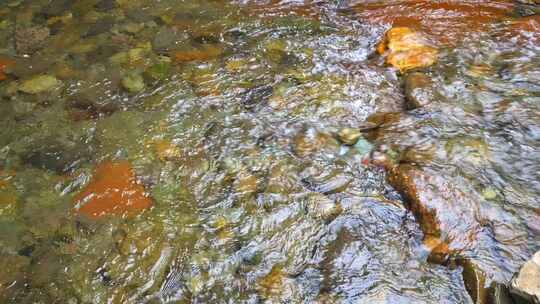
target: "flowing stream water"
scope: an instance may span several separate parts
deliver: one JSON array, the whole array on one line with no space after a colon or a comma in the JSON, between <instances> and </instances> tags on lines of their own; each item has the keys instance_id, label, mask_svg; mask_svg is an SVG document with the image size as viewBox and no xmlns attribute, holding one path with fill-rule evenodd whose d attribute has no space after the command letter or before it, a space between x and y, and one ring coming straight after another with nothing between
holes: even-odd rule
<instances>
[{"instance_id":1,"label":"flowing stream water","mask_svg":"<svg viewBox=\"0 0 540 304\"><path fill-rule=\"evenodd\" d=\"M364 1L238 0L2 0L0 10L0 303L514 303L506 287L519 267L540 248L540 8L531 1ZM399 72L376 50L391 27L407 27L422 34L438 52L436 63L426 67Z\"/></svg>"}]
</instances>

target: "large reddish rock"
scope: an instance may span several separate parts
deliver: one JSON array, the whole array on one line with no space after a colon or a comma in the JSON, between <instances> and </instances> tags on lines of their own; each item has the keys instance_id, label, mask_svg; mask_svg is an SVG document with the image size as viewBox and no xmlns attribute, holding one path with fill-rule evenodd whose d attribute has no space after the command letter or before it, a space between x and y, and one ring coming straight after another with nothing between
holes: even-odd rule
<instances>
[{"instance_id":1,"label":"large reddish rock","mask_svg":"<svg viewBox=\"0 0 540 304\"><path fill-rule=\"evenodd\" d=\"M391 184L407 197L410 208L417 218L427 239L437 239L446 244L450 250L459 250L473 246L476 236L481 229L479 223L475 221L477 217L475 204L467 194L454 187L449 180L439 175L430 175L409 164L404 164L393 168L389 177Z\"/></svg>"},{"instance_id":2,"label":"large reddish rock","mask_svg":"<svg viewBox=\"0 0 540 304\"><path fill-rule=\"evenodd\" d=\"M129 162L125 161L112 162L107 161L98 165L91 181L75 198L76 208L78 213L92 219L98 219L105 216L111 215L132 217L151 207L153 202L146 194L143 186L137 183L135 174Z\"/></svg>"},{"instance_id":3,"label":"large reddish rock","mask_svg":"<svg viewBox=\"0 0 540 304\"><path fill-rule=\"evenodd\" d=\"M420 168L411 164L405 163L389 168L389 182L406 197L408 206L415 216L424 234L424 244L431 252L430 261L438 263L462 266L465 285L476 303L493 303L493 297L503 297L501 286L509 283L513 273L519 266L519 260L530 254L530 238L518 218L499 205L487 200L477 193L466 180L430 167ZM507 258L512 255L512 259Z\"/></svg>"}]
</instances>

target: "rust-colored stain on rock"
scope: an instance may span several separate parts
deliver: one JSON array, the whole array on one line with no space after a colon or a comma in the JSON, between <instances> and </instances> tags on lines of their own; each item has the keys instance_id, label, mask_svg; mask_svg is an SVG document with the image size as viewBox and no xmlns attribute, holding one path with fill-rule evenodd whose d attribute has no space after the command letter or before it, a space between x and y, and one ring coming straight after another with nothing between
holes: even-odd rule
<instances>
[{"instance_id":1,"label":"rust-colored stain on rock","mask_svg":"<svg viewBox=\"0 0 540 304\"><path fill-rule=\"evenodd\" d=\"M7 75L5 73L5 69L7 68L14 63L13 60L8 59L6 58L0 57L0 81L7 79Z\"/></svg>"},{"instance_id":2,"label":"rust-colored stain on rock","mask_svg":"<svg viewBox=\"0 0 540 304\"><path fill-rule=\"evenodd\" d=\"M488 24L506 19L512 11L514 5L512 1L501 0L497 1L442 1L408 0L406 1L381 1L359 2L353 8L359 18L374 24L386 23L396 27L409 27L426 33L431 39L440 43L453 45L465 34L474 31L483 31Z\"/></svg>"},{"instance_id":3,"label":"rust-colored stain on rock","mask_svg":"<svg viewBox=\"0 0 540 304\"><path fill-rule=\"evenodd\" d=\"M536 40L540 40L540 15L532 16L521 18L512 22L509 30L506 34L510 38L516 38L522 41L526 38Z\"/></svg>"},{"instance_id":4,"label":"rust-colored stain on rock","mask_svg":"<svg viewBox=\"0 0 540 304\"><path fill-rule=\"evenodd\" d=\"M75 202L78 207L78 212L83 215L93 219L98 219L104 216L112 215L132 217L152 206L152 201L145 193L144 187L136 182L135 174L129 162L125 161L112 162L109 161L99 164L91 181L82 192L75 197Z\"/></svg>"}]
</instances>

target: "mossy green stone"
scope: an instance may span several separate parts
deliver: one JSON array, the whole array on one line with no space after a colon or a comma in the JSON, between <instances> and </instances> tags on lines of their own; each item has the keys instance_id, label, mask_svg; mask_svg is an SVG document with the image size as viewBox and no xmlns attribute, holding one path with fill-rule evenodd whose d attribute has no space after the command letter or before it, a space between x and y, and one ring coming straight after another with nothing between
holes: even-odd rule
<instances>
[{"instance_id":1,"label":"mossy green stone","mask_svg":"<svg viewBox=\"0 0 540 304\"><path fill-rule=\"evenodd\" d=\"M41 75L34 77L23 82L19 87L19 91L30 94L36 94L49 91L60 85L62 83L56 77L49 75Z\"/></svg>"}]
</instances>

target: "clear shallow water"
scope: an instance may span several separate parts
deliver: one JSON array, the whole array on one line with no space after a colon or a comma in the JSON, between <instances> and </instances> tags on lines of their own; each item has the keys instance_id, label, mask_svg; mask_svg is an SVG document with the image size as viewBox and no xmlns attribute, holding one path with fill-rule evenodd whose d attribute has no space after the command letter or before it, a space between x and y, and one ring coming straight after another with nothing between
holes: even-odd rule
<instances>
[{"instance_id":1,"label":"clear shallow water","mask_svg":"<svg viewBox=\"0 0 540 304\"><path fill-rule=\"evenodd\" d=\"M464 303L489 301L474 290L506 283L519 266L539 248L540 214L538 175L539 97L538 21L533 17L519 17L513 4L504 1L482 4L476 15L470 12L468 2L438 7L418 1L402 1L399 14L394 3L275 1L271 3L208 1L11 1L0 9L0 62L4 67L1 79L0 181L0 298L9 303ZM418 71L426 81L418 81L387 66L374 49L392 24L420 29L441 51L436 65ZM362 131L362 139L354 146L344 145L338 135L344 127ZM431 248L426 240L435 238L447 245L445 250ZM414 109L409 104L412 98L425 98L427 105ZM48 89L38 90L36 75L55 76L40 83ZM433 26L419 22L420 16L432 16ZM387 155L391 162L377 163L377 155ZM111 201L129 202L110 210Z\"/></svg>"}]
</instances>

